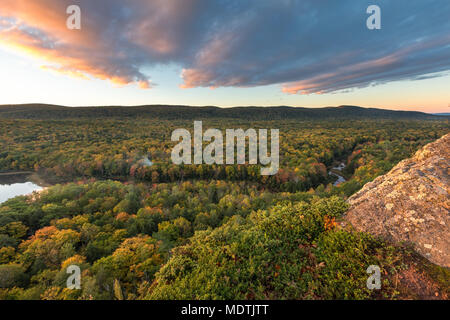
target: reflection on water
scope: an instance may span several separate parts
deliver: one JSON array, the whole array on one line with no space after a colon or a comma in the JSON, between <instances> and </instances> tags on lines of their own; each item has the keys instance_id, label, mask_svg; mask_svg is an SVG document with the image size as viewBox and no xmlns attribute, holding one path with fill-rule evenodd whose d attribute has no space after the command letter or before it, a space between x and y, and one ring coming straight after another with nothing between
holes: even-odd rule
<instances>
[{"instance_id":1,"label":"reflection on water","mask_svg":"<svg viewBox=\"0 0 450 320\"><path fill-rule=\"evenodd\" d=\"M22 176L6 176L0 177L0 203L2 203L9 199L17 196L30 194L34 191L38 191L43 189L42 187L32 182L28 181L28 176L20 175Z\"/></svg>"},{"instance_id":2,"label":"reflection on water","mask_svg":"<svg viewBox=\"0 0 450 320\"><path fill-rule=\"evenodd\" d=\"M344 177L340 175L335 172L330 171L329 174L333 175L338 177L338 178L334 183L334 184L332 185L337 186L342 183L346 181ZM344 163L340 163L338 166L331 168L335 170L336 170L340 172L345 168L345 164Z\"/></svg>"}]
</instances>

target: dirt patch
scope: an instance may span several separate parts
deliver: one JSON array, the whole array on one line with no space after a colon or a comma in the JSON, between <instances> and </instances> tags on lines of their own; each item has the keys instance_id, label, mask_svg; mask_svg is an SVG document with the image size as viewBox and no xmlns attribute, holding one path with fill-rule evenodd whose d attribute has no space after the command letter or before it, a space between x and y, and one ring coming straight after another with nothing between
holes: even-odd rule
<instances>
[{"instance_id":1,"label":"dirt patch","mask_svg":"<svg viewBox=\"0 0 450 320\"><path fill-rule=\"evenodd\" d=\"M416 253L411 252L405 255L405 262L406 268L392 277L391 281L396 284L401 299L442 300L448 300L450 296L450 270L447 268L438 266L430 262Z\"/></svg>"},{"instance_id":2,"label":"dirt patch","mask_svg":"<svg viewBox=\"0 0 450 320\"><path fill-rule=\"evenodd\" d=\"M448 292L442 290L428 275L423 272L412 266L409 269L402 272L398 275L399 283L399 287L407 297L415 299L430 300L443 299L448 300Z\"/></svg>"}]
</instances>

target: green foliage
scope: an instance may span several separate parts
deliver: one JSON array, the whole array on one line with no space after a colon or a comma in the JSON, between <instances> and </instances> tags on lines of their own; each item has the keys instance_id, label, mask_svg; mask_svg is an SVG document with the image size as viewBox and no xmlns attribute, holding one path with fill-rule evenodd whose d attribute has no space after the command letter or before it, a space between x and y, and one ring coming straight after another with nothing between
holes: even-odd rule
<instances>
[{"instance_id":1,"label":"green foliage","mask_svg":"<svg viewBox=\"0 0 450 320\"><path fill-rule=\"evenodd\" d=\"M365 283L368 277L366 270L369 265L382 265L383 261L377 258L377 250L382 250L382 243L375 241L371 236L360 233L351 233L344 231L338 231L334 232L328 232L321 235L317 242L317 247L314 251L318 260L324 265L319 270L318 277L320 280L320 285L317 289L317 295L321 297L325 297L329 299L362 299L371 297L371 290L367 289Z\"/></svg>"},{"instance_id":2,"label":"green foliage","mask_svg":"<svg viewBox=\"0 0 450 320\"><path fill-rule=\"evenodd\" d=\"M314 253L314 243L326 230L324 218L339 216L346 210L347 206L340 198L333 197L328 199L314 199L309 203L304 202L281 204L275 206L268 210L256 212L246 219L235 216L226 224L219 228L213 230L198 232L190 240L190 244L173 249L171 259L160 270L153 285L149 290L146 297L150 299L289 299L312 298L316 296L321 285L316 266L320 263Z\"/></svg>"},{"instance_id":3,"label":"green foliage","mask_svg":"<svg viewBox=\"0 0 450 320\"><path fill-rule=\"evenodd\" d=\"M20 265L14 264L4 264L0 266L0 288L10 288L23 286L26 283L27 279L24 268Z\"/></svg>"}]
</instances>

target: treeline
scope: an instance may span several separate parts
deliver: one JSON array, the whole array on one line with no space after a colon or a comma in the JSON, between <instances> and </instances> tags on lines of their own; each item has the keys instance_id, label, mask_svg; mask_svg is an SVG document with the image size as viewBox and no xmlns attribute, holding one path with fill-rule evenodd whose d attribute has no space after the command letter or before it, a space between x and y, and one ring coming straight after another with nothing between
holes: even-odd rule
<instances>
[{"instance_id":1,"label":"treeline","mask_svg":"<svg viewBox=\"0 0 450 320\"><path fill-rule=\"evenodd\" d=\"M305 120L360 119L404 119L438 120L447 118L443 116L432 115L420 112L386 110L373 108L365 108L354 106L348 106L317 108L299 108L285 106L271 107L248 107L221 108L211 106L199 107L168 105L155 105L124 107L116 106L94 107L66 107L53 105L33 104L25 105L0 105L0 118L15 119L37 119L44 120L113 118L120 119L129 118L140 119L144 118L151 119L173 120L184 119L194 120L205 119L237 119L257 121L266 120L288 120L292 119Z\"/></svg>"}]
</instances>

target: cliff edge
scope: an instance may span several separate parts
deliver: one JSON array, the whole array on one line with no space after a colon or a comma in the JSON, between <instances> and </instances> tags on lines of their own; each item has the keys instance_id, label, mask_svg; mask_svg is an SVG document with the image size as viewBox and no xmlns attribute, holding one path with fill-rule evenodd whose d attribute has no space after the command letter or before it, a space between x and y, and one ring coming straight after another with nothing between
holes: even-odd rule
<instances>
[{"instance_id":1,"label":"cliff edge","mask_svg":"<svg viewBox=\"0 0 450 320\"><path fill-rule=\"evenodd\" d=\"M404 242L412 244L416 251L432 262L441 266L450 267L450 199L449 195L450 187L450 133L435 141L425 146L416 153L413 157L402 161L388 173L367 184L357 193L350 197L348 201L351 206L343 219L352 225L355 229L373 234L395 242Z\"/></svg>"}]
</instances>

